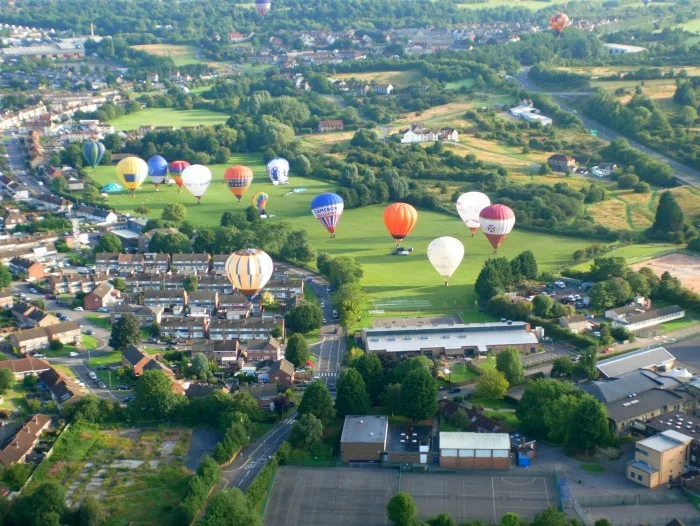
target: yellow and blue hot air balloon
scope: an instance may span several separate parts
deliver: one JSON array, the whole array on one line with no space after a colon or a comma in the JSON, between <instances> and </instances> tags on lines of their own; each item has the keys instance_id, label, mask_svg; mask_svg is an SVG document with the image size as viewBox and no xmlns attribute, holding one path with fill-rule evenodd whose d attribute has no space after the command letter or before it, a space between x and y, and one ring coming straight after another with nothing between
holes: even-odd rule
<instances>
[{"instance_id":1,"label":"yellow and blue hot air balloon","mask_svg":"<svg viewBox=\"0 0 700 526\"><path fill-rule=\"evenodd\" d=\"M252 197L252 204L258 211L262 215L266 215L265 208L267 202L269 198L268 194L264 192L256 192Z\"/></svg>"},{"instance_id":2,"label":"yellow and blue hot air balloon","mask_svg":"<svg viewBox=\"0 0 700 526\"><path fill-rule=\"evenodd\" d=\"M137 157L127 157L119 162L116 167L116 172L121 178L124 186L132 191L132 197L135 193L136 189L138 189L144 181L148 175L149 171L147 163L143 160Z\"/></svg>"},{"instance_id":3,"label":"yellow and blue hot air balloon","mask_svg":"<svg viewBox=\"0 0 700 526\"><path fill-rule=\"evenodd\" d=\"M83 144L82 148L82 152L85 159L87 163L94 171L95 167L99 165L104 155L106 150L104 145L100 142L96 141L88 141Z\"/></svg>"}]
</instances>

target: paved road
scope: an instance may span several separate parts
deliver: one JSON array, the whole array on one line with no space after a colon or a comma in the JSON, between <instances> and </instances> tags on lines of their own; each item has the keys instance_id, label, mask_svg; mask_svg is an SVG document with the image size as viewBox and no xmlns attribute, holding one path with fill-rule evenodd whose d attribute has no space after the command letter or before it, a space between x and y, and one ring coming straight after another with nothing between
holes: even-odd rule
<instances>
[{"instance_id":1,"label":"paved road","mask_svg":"<svg viewBox=\"0 0 700 526\"><path fill-rule=\"evenodd\" d=\"M611 141L615 138L622 137L626 139L632 147L636 148L646 153L661 162L668 165L676 171L676 176L680 181L693 186L700 186L700 171L696 170L653 150L630 138L625 136L610 128L594 120L580 114L566 101L561 99L561 95L556 92L551 93L537 87L528 77L529 68L526 68L519 76L519 82L523 88L531 91L551 94L562 109L571 112L576 113L587 128L598 130L598 137L607 141Z\"/></svg>"},{"instance_id":2,"label":"paved road","mask_svg":"<svg viewBox=\"0 0 700 526\"><path fill-rule=\"evenodd\" d=\"M25 173L28 167L26 161L26 148L18 137L12 137L5 143L8 156L8 162L10 166L10 171L12 176L21 188L28 190L30 193L35 194L45 193L47 191L41 186L29 175Z\"/></svg>"}]
</instances>

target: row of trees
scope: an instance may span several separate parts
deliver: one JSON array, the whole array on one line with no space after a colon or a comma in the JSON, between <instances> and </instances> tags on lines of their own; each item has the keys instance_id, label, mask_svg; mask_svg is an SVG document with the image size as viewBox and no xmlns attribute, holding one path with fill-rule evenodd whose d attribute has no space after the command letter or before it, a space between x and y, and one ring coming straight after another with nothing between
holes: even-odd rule
<instances>
[{"instance_id":1,"label":"row of trees","mask_svg":"<svg viewBox=\"0 0 700 526\"><path fill-rule=\"evenodd\" d=\"M505 257L491 258L486 260L475 283L475 290L479 301L482 305L486 305L490 299L507 291L513 286L528 280L535 280L538 276L538 268L535 256L531 251L527 250L509 260Z\"/></svg>"}]
</instances>

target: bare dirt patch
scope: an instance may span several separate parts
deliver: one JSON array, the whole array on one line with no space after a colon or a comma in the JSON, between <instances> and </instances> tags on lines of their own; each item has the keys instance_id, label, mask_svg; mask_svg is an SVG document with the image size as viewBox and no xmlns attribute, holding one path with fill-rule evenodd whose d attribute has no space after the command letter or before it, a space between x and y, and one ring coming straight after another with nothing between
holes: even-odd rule
<instances>
[{"instance_id":1,"label":"bare dirt patch","mask_svg":"<svg viewBox=\"0 0 700 526\"><path fill-rule=\"evenodd\" d=\"M630 268L637 270L643 267L648 267L652 269L655 274L660 276L665 272L669 272L675 277L679 279L684 286L696 292L700 293L700 257L681 254L671 254L636 264Z\"/></svg>"}]
</instances>

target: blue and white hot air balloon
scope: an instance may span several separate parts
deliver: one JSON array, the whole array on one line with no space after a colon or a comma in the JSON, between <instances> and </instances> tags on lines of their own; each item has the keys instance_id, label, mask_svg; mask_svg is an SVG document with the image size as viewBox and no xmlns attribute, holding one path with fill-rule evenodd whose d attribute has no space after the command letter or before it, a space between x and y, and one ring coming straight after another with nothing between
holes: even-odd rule
<instances>
[{"instance_id":1,"label":"blue and white hot air balloon","mask_svg":"<svg viewBox=\"0 0 700 526\"><path fill-rule=\"evenodd\" d=\"M288 161L282 158L278 157L269 161L266 166L267 172L273 184L275 185L288 183L290 166Z\"/></svg>"},{"instance_id":2,"label":"blue and white hot air balloon","mask_svg":"<svg viewBox=\"0 0 700 526\"><path fill-rule=\"evenodd\" d=\"M331 237L335 237L335 230L344 209L344 201L340 196L334 193L324 193L315 197L311 203L311 212L330 233Z\"/></svg>"},{"instance_id":3,"label":"blue and white hot air balloon","mask_svg":"<svg viewBox=\"0 0 700 526\"><path fill-rule=\"evenodd\" d=\"M156 189L157 192L159 184L163 183L168 173L168 163L161 155L154 155L147 160L148 169L148 174Z\"/></svg>"}]
</instances>

